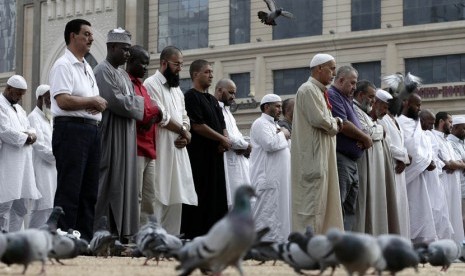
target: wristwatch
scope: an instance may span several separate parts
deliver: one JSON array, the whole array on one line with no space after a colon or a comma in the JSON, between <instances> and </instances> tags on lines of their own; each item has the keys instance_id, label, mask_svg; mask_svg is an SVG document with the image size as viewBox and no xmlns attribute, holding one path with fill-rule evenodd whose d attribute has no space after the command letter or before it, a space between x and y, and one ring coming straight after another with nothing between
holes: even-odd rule
<instances>
[{"instance_id":1,"label":"wristwatch","mask_svg":"<svg viewBox=\"0 0 465 276\"><path fill-rule=\"evenodd\" d=\"M179 134L183 133L183 132L187 131L187 129L183 124L180 129Z\"/></svg>"}]
</instances>

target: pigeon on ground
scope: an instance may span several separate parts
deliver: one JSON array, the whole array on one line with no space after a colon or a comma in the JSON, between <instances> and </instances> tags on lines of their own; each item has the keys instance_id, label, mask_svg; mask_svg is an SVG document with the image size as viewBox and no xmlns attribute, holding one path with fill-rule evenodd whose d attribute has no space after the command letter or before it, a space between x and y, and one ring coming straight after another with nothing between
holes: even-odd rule
<instances>
[{"instance_id":1,"label":"pigeon on ground","mask_svg":"<svg viewBox=\"0 0 465 276\"><path fill-rule=\"evenodd\" d=\"M108 230L108 220L106 216L102 216L98 222L97 230L94 234L89 246L90 251L95 257L101 256L108 257L110 254L110 247L118 237L111 234Z\"/></svg>"},{"instance_id":2,"label":"pigeon on ground","mask_svg":"<svg viewBox=\"0 0 465 276\"><path fill-rule=\"evenodd\" d=\"M358 275L364 275L369 268L371 267L375 269L379 275L386 267L386 262L383 257L381 250L376 239L372 236L363 233L343 232L335 228L329 229L326 235L333 246L335 254L340 263L345 267L349 275L353 275L354 271L358 273Z\"/></svg>"},{"instance_id":3,"label":"pigeon on ground","mask_svg":"<svg viewBox=\"0 0 465 276\"><path fill-rule=\"evenodd\" d=\"M308 255L318 263L320 268L320 275L322 275L328 267L331 267L332 269L331 275L333 275L335 270L339 263L334 252L332 243L328 239L325 235L316 235L311 237L308 243L306 251Z\"/></svg>"},{"instance_id":4,"label":"pigeon on ground","mask_svg":"<svg viewBox=\"0 0 465 276\"><path fill-rule=\"evenodd\" d=\"M311 238L307 235L297 232L292 232L288 238L288 242L273 245L273 248L279 253L280 259L286 263L293 268L296 273L300 274L304 274L301 270L316 270L321 268L318 262L310 256L308 255L307 251L309 242Z\"/></svg>"},{"instance_id":5,"label":"pigeon on ground","mask_svg":"<svg viewBox=\"0 0 465 276\"><path fill-rule=\"evenodd\" d=\"M386 262L386 266L385 270L390 272L392 276L393 275L402 270L406 268L413 267L417 273L418 269L419 258L417 254L413 248L411 241L405 238L398 235L389 234L385 234L377 237L378 243L381 249L384 258Z\"/></svg>"},{"instance_id":6,"label":"pigeon on ground","mask_svg":"<svg viewBox=\"0 0 465 276\"><path fill-rule=\"evenodd\" d=\"M139 231L136 235L136 244L138 249L146 258L146 259L143 265L147 265L148 260L155 258L158 263L160 257L171 252L179 250L183 245L182 241L177 237L168 233L164 228L158 223L155 215L149 215L147 224L141 227Z\"/></svg>"},{"instance_id":7,"label":"pigeon on ground","mask_svg":"<svg viewBox=\"0 0 465 276\"><path fill-rule=\"evenodd\" d=\"M38 229L28 229L26 230L5 234L7 241L7 247L1 259L1 261L9 266L12 264L22 264L24 267L23 274L25 273L30 263L36 261L40 261L42 264L40 274L45 274L45 264L48 258L48 253L52 247L52 235L46 231Z\"/></svg>"},{"instance_id":8,"label":"pigeon on ground","mask_svg":"<svg viewBox=\"0 0 465 276\"><path fill-rule=\"evenodd\" d=\"M275 242L262 241L261 239L270 231L270 227L265 227L256 232L256 238L254 243L250 249L247 252L243 259L244 260L255 260L261 262L257 265L261 265L267 261L277 261L279 258L277 254L271 249L271 251L266 251L271 247L269 246Z\"/></svg>"},{"instance_id":9,"label":"pigeon on ground","mask_svg":"<svg viewBox=\"0 0 465 276\"><path fill-rule=\"evenodd\" d=\"M213 274L218 274L229 266L234 266L238 271L241 276L244 275L241 265L242 259L249 248L253 245L256 235L255 226L251 209L250 199L255 195L254 189L248 185L243 185L236 190L233 209L223 218L214 225L205 236L198 237L186 244L177 252L173 255L180 263L175 269L181 271L180 276L190 275L194 270L198 268L203 272L210 272Z\"/></svg>"},{"instance_id":10,"label":"pigeon on ground","mask_svg":"<svg viewBox=\"0 0 465 276\"><path fill-rule=\"evenodd\" d=\"M54 235L57 234L57 225L59 220L61 216L65 215L64 211L63 211L62 207L58 206L55 206L52 211L52 212L49 217L45 224L39 227L40 230L45 230Z\"/></svg>"},{"instance_id":11,"label":"pigeon on ground","mask_svg":"<svg viewBox=\"0 0 465 276\"><path fill-rule=\"evenodd\" d=\"M283 10L283 8L276 8L276 4L274 0L264 0L264 1L267 5L269 12L261 11L258 12L258 17L261 21L263 23L267 25L270 25L275 26L276 24L275 19L281 15L288 18L293 19L294 15L291 13L287 11Z\"/></svg>"},{"instance_id":12,"label":"pigeon on ground","mask_svg":"<svg viewBox=\"0 0 465 276\"><path fill-rule=\"evenodd\" d=\"M87 254L89 245L87 241L83 239L80 239L80 235L79 232L69 228L68 232L63 232L62 234L58 235L53 238L53 246L48 255L50 259L55 259L59 264L65 265L59 260L66 259L70 259L75 258L83 254Z\"/></svg>"},{"instance_id":13,"label":"pigeon on ground","mask_svg":"<svg viewBox=\"0 0 465 276\"><path fill-rule=\"evenodd\" d=\"M461 245L459 246L455 241L448 239L445 239L432 242L428 245L428 249L427 258L429 263L433 266L442 266L441 271L446 272L449 267L450 267L451 263L458 259L461 255Z\"/></svg>"}]
</instances>

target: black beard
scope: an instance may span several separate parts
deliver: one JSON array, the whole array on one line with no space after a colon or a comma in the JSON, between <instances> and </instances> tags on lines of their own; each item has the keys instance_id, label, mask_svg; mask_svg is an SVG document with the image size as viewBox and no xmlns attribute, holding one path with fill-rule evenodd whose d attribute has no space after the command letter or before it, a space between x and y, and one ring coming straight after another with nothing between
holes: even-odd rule
<instances>
[{"instance_id":1,"label":"black beard","mask_svg":"<svg viewBox=\"0 0 465 276\"><path fill-rule=\"evenodd\" d=\"M414 111L412 108L408 108L407 114L407 118L408 117L416 121L419 119L419 113Z\"/></svg>"},{"instance_id":2,"label":"black beard","mask_svg":"<svg viewBox=\"0 0 465 276\"><path fill-rule=\"evenodd\" d=\"M178 87L180 82L180 80L179 75L174 74L174 73L169 66L168 66L164 72L163 71L163 75L166 79L169 87Z\"/></svg>"}]
</instances>

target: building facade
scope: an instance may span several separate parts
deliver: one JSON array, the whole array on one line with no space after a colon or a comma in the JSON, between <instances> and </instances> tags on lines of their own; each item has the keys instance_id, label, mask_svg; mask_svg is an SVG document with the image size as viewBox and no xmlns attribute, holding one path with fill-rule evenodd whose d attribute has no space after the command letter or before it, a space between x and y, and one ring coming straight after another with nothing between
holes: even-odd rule
<instances>
[{"instance_id":1,"label":"building facade","mask_svg":"<svg viewBox=\"0 0 465 276\"><path fill-rule=\"evenodd\" d=\"M32 92L39 83L48 82L48 74L52 64L64 51L63 29L66 22L74 18L83 18L92 22L95 40L91 51L92 57L98 62L105 58L106 52L105 40L107 31L120 25L133 33L133 41L147 48L151 54L150 75L158 68L160 51L167 45L175 45L183 51L185 68L181 73L183 89L190 87L188 68L193 60L201 58L211 62L214 72L214 81L224 77L231 77L238 86L235 115L240 126L245 133L259 113L258 103L266 93L280 94L284 98L293 97L301 83L309 78L309 61L314 54L321 52L332 54L336 58L338 66L351 64L358 69L361 79L368 79L383 88L381 77L398 72L409 72L422 78L425 82L420 91L423 98L423 107L438 111L447 111L453 114L465 113L465 47L465 0L436 1L432 0L276 0L278 6L293 13L294 19L278 18L274 27L261 24L256 12L267 8L263 0L97 0L49 0L23 1L1 0L10 6L16 1L16 18L1 24L0 87L13 72L23 73L31 84ZM11 47L11 40L16 40L15 53L11 58L11 50L3 51L2 47ZM35 100L32 96L23 103L29 111ZM0 4L0 15L12 10ZM16 37L7 29L14 25ZM4 33L8 33L10 38L4 40Z\"/></svg>"}]
</instances>

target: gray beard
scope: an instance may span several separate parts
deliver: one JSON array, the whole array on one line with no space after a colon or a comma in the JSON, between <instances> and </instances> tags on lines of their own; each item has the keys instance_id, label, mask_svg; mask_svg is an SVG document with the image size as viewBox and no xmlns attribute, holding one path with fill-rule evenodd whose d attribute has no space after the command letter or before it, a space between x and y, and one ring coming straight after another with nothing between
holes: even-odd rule
<instances>
[{"instance_id":1,"label":"gray beard","mask_svg":"<svg viewBox=\"0 0 465 276\"><path fill-rule=\"evenodd\" d=\"M51 122L53 117L53 115L51 111L52 110L48 108L44 105L42 109L43 112L48 121Z\"/></svg>"}]
</instances>

